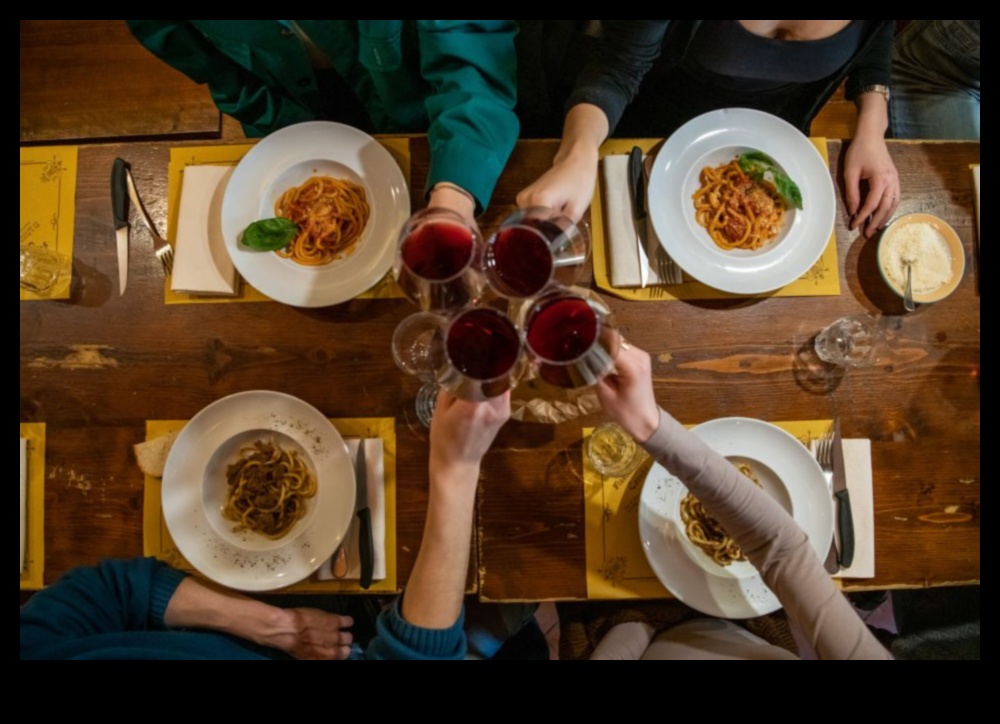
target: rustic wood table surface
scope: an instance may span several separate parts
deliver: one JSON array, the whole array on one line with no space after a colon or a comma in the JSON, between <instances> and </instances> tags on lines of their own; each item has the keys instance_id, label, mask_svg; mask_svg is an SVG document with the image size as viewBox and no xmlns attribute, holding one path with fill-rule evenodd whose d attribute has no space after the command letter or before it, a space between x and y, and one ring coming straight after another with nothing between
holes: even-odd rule
<instances>
[{"instance_id":1,"label":"rustic wood table surface","mask_svg":"<svg viewBox=\"0 0 1000 724\"><path fill-rule=\"evenodd\" d=\"M149 419L187 419L217 399L244 390L273 389L303 398L331 417L396 417L398 441L398 563L400 584L406 583L419 546L426 507L427 434L412 421L411 405L420 383L396 370L389 350L393 330L414 309L404 300L355 301L325 310L299 310L277 304L163 305L163 280L145 232L135 231L127 296L119 298L108 183L113 158L128 158L153 218L165 227L168 145L136 144L80 147L72 300L20 304L20 421L48 424L45 581L50 584L74 566L142 554L143 479L130 452ZM845 436L873 440L877 578L845 582L848 588L926 587L980 582L980 306L975 218L969 165L980 160L979 143L889 144L905 190L900 213L920 211L939 215L957 229L969 261L962 285L951 299L908 315L878 277L875 243L848 232L842 206L837 221L842 294L835 298L639 303L608 298L627 339L653 354L656 392L661 405L686 424L735 415L771 420L841 418ZM602 421L596 416L560 426L511 423L503 430L483 466L471 586L486 600L578 600L586 597L581 429ZM880 368L816 376L800 362L817 331L840 315L866 311L888 317L892 352ZM555 142L520 142L481 225L486 234L514 207L515 194L549 165L557 147ZM414 205L419 208L429 158L424 139L412 142ZM831 169L841 196L842 143L830 142Z\"/></svg>"}]
</instances>

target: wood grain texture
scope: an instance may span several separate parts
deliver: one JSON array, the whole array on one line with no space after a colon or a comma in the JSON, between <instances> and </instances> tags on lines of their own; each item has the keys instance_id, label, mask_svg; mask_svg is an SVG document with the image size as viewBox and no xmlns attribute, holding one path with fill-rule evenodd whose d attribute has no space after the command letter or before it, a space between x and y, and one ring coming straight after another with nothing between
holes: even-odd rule
<instances>
[{"instance_id":1,"label":"wood grain texture","mask_svg":"<svg viewBox=\"0 0 1000 724\"><path fill-rule=\"evenodd\" d=\"M118 299L107 174L116 155L128 159L153 217L163 228L166 211L167 145L132 144L80 149L73 293L71 301L20 304L20 421L48 423L46 582L51 583L74 566L141 553L142 478L131 456L130 446L142 439L146 418L187 419L218 398L244 390L271 389L302 397L331 417L396 417L398 440L399 581L405 585L419 547L427 501L427 434L412 424L412 402L420 384L395 370L389 350L394 327L414 309L402 300L356 301L325 310L298 310L275 304L164 306L162 278L145 231L134 232L129 290ZM874 262L875 245L847 232L844 212L837 220L843 293L837 298L687 303L638 303L609 300L628 339L653 353L657 399L682 421L692 423L738 414L771 420L841 417L846 435L874 440L877 579L850 583L858 587L932 586L979 581L980 311L969 164L979 162L979 144L892 144L890 148L902 174L903 211L930 211L955 226L969 254L968 276L954 298L908 316L880 281ZM484 463L478 508L477 559L471 585L487 600L569 600L586 598L580 428L600 422L599 416L557 427L511 423L505 428ZM816 332L838 316L863 310L890 317L892 352L881 367L843 375L815 374L801 359ZM513 206L516 193L548 166L557 146L545 141L520 143L481 224L487 234ZM419 208L430 156L424 139L413 141L413 202ZM832 172L838 177L843 147L831 143Z\"/></svg>"},{"instance_id":2,"label":"wood grain texture","mask_svg":"<svg viewBox=\"0 0 1000 724\"><path fill-rule=\"evenodd\" d=\"M138 43L121 20L21 20L20 25L20 139L21 143L110 139L137 137L219 137L221 116L205 86L200 86L158 59Z\"/></svg>"}]
</instances>

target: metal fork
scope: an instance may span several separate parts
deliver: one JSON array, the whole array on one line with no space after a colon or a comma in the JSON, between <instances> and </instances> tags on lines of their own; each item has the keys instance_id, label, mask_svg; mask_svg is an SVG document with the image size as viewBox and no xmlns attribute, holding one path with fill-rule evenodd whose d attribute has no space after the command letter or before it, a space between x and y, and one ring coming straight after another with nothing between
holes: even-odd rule
<instances>
[{"instance_id":1,"label":"metal fork","mask_svg":"<svg viewBox=\"0 0 1000 724\"><path fill-rule=\"evenodd\" d=\"M672 286L679 285L684 283L683 272L677 264L660 245L656 250L656 261L659 286ZM652 171L653 155L647 155L644 161L643 166L648 190L648 182ZM661 289L661 295L665 296L666 292Z\"/></svg>"},{"instance_id":2,"label":"metal fork","mask_svg":"<svg viewBox=\"0 0 1000 724\"><path fill-rule=\"evenodd\" d=\"M814 442L813 454L820 466L832 495L833 485L834 459L834 434L831 429ZM824 565L828 573L835 574L840 571L835 538L831 542L830 550Z\"/></svg>"},{"instance_id":3,"label":"metal fork","mask_svg":"<svg viewBox=\"0 0 1000 724\"><path fill-rule=\"evenodd\" d=\"M140 219L149 232L153 240L154 252L161 265L166 276L171 276L174 258L174 252L170 243L160 236L137 192L130 169L126 174L129 197L139 213Z\"/></svg>"}]
</instances>

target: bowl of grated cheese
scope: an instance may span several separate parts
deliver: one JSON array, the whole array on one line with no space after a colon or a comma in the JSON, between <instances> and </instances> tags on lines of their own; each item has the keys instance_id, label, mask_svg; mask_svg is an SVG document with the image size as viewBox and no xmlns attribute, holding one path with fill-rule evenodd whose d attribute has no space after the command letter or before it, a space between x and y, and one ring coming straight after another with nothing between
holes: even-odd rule
<instances>
[{"instance_id":1,"label":"bowl of grated cheese","mask_svg":"<svg viewBox=\"0 0 1000 724\"><path fill-rule=\"evenodd\" d=\"M921 304L936 303L950 296L960 284L965 272L965 252L958 235L947 223L932 215L917 213L900 217L891 223L882 234L878 249L878 261L881 274L888 287L900 297L904 296L907 278L907 265L911 265L914 302Z\"/></svg>"}]
</instances>

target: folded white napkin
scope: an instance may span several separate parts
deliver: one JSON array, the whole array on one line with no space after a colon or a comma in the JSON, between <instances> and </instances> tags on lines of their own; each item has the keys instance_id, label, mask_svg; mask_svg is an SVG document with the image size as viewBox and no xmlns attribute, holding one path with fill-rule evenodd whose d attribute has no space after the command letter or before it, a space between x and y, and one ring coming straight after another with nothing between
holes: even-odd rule
<instances>
[{"instance_id":1,"label":"folded white napkin","mask_svg":"<svg viewBox=\"0 0 1000 724\"><path fill-rule=\"evenodd\" d=\"M24 439L20 439L20 574L24 574L25 559L26 525L27 495L27 450L28 442Z\"/></svg>"},{"instance_id":2,"label":"folded white napkin","mask_svg":"<svg viewBox=\"0 0 1000 724\"><path fill-rule=\"evenodd\" d=\"M387 578L385 549L386 529L384 471L384 455L383 440L369 437L366 441L366 454L368 493L368 501L371 514L374 549L374 581L381 581ZM359 522L356 515L353 519L344 544L347 550L349 567L347 575L340 580L360 580L361 574L359 536ZM322 581L337 580L333 574L333 565L336 554L321 566L318 573L318 579ZM350 439L346 441L353 461L356 457L360 439Z\"/></svg>"},{"instance_id":3,"label":"folded white napkin","mask_svg":"<svg viewBox=\"0 0 1000 724\"><path fill-rule=\"evenodd\" d=\"M636 239L636 232L632 212L628 167L630 158L626 155L609 155L602 160L603 191L605 224L607 235L611 285L620 288L636 288L641 286L640 269ZM647 214L646 223L647 259L651 260L648 285L657 285L661 283L657 271L655 261L660 242L651 222L651 217Z\"/></svg>"},{"instance_id":4,"label":"folded white napkin","mask_svg":"<svg viewBox=\"0 0 1000 724\"><path fill-rule=\"evenodd\" d=\"M973 169L973 174L975 198L977 221L977 244L979 238L981 226L980 221L980 166L976 165Z\"/></svg>"},{"instance_id":5,"label":"folded white napkin","mask_svg":"<svg viewBox=\"0 0 1000 724\"><path fill-rule=\"evenodd\" d=\"M852 566L835 574L834 578L853 579L869 579L875 577L875 555L873 493L873 480L871 454L871 440L844 440L843 444L848 490L850 494L855 536L855 558ZM836 536L836 500L834 507Z\"/></svg>"},{"instance_id":6,"label":"folded white napkin","mask_svg":"<svg viewBox=\"0 0 1000 724\"><path fill-rule=\"evenodd\" d=\"M226 249L221 227L221 210L225 188L235 167L206 165L202 166L188 166L184 169L172 280L172 291L200 295L231 296L236 293L238 280L236 270Z\"/></svg>"}]
</instances>

